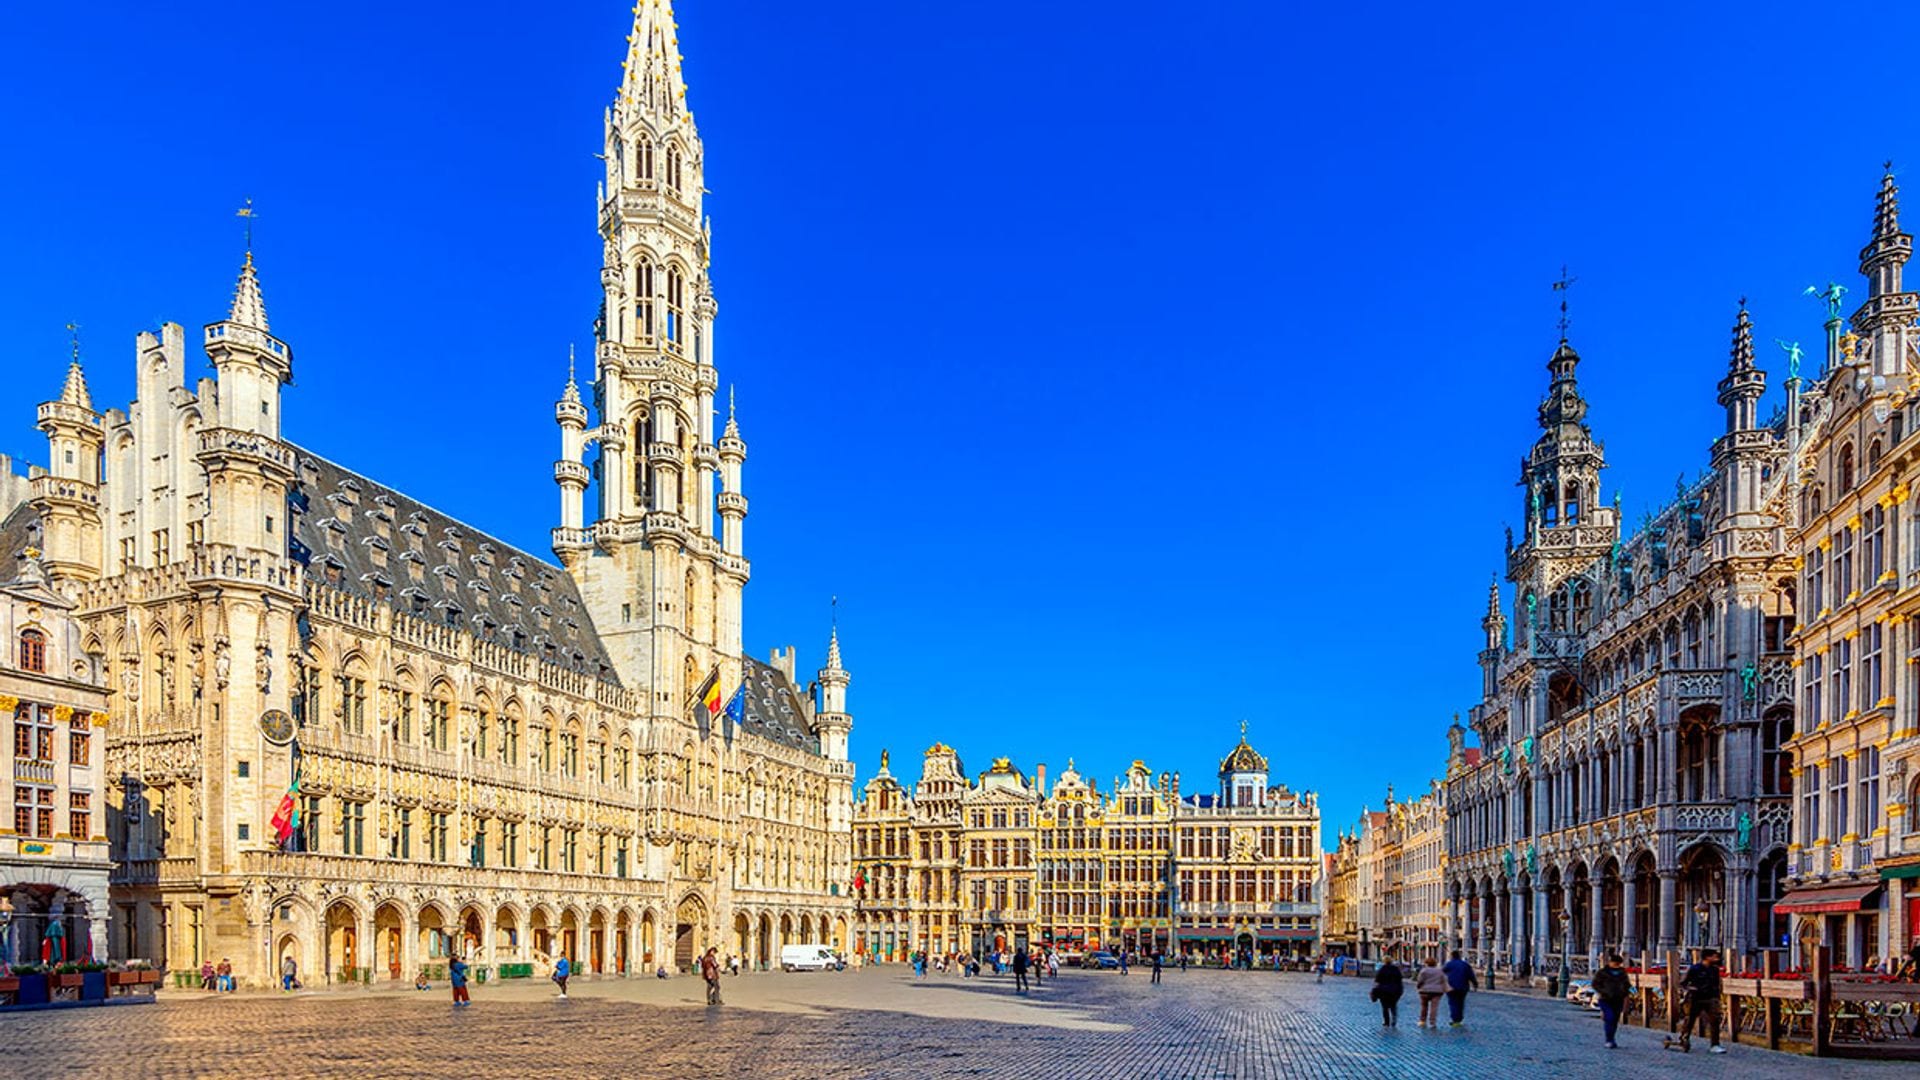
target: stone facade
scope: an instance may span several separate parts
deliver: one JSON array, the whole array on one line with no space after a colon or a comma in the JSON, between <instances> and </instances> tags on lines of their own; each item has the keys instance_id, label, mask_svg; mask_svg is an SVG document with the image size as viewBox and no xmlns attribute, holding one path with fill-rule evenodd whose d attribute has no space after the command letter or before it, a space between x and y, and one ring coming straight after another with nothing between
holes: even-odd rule
<instances>
[{"instance_id":1,"label":"stone facade","mask_svg":"<svg viewBox=\"0 0 1920 1080\"><path fill-rule=\"evenodd\" d=\"M110 787L105 755L108 697L99 664L83 650L83 631L69 598L51 588L40 560L37 531L22 515L0 534L0 634L0 717L8 717L11 766L5 775L12 815L0 828L0 965L58 957L107 959L114 954L107 932L109 870L106 797Z\"/></svg>"},{"instance_id":2,"label":"stone facade","mask_svg":"<svg viewBox=\"0 0 1920 1080\"><path fill-rule=\"evenodd\" d=\"M913 951L976 953L1023 947L1056 949L1070 955L1095 949L1284 952L1290 955L1309 953L1319 938L1319 818L1315 796L1267 786L1267 763L1243 740L1222 763L1219 794L1180 797L1178 777L1135 762L1105 795L1070 764L1049 788L1043 764L1031 780L1007 759L999 759L974 782L967 779L954 751L941 743L928 750L921 779L911 793L892 775L887 758L865 789L855 817L856 947L877 960L903 960Z\"/></svg>"},{"instance_id":3,"label":"stone facade","mask_svg":"<svg viewBox=\"0 0 1920 1080\"><path fill-rule=\"evenodd\" d=\"M1483 621L1482 695L1469 720L1484 756L1469 758L1465 730L1455 723L1446 782L1448 881L1455 939L1477 959L1531 972L1561 965L1584 972L1605 946L1631 953L1711 943L1744 958L1762 944L1761 924L1777 894L1790 836L1788 798L1768 769L1793 727L1793 569L1792 426L1784 416L1764 423L1755 415L1766 377L1754 364L1751 323L1743 307L1736 322L1727 377L1718 386L1727 421L1704 475L1678 484L1674 498L1628 535L1617 508L1602 499L1603 447L1590 431L1576 377L1580 357L1564 338L1549 360L1550 388L1538 411L1542 434L1520 466L1524 534L1505 553L1513 616L1504 615L1497 581Z\"/></svg>"},{"instance_id":4,"label":"stone facade","mask_svg":"<svg viewBox=\"0 0 1920 1080\"><path fill-rule=\"evenodd\" d=\"M1413 801L1397 801L1389 786L1385 811L1364 811L1355 829L1341 832L1329 872L1328 939L1331 949L1359 958L1378 960L1390 955L1403 960L1432 957L1448 944L1450 928L1444 878L1447 864L1445 786L1435 780L1426 794Z\"/></svg>"},{"instance_id":5,"label":"stone facade","mask_svg":"<svg viewBox=\"0 0 1920 1080\"><path fill-rule=\"evenodd\" d=\"M686 102L671 10L665 0L637 4L622 84L607 115L601 212L603 305L587 399L570 373L558 403L559 566L528 554L284 438L281 389L292 378L293 348L272 334L251 251L227 315L201 336L215 375L188 388L187 333L174 323L137 339L137 399L125 410L94 413L75 365L60 398L40 408L51 461L16 509L45 534L46 570L83 627L77 648L112 690L106 765L115 860L115 951L184 967L226 956L246 982L266 981L290 957L306 982L406 978L457 951L484 965L543 964L564 953L586 972L623 973L686 965L709 944L765 965L786 941L850 942L851 725L837 635L810 690L800 686L791 649L762 664L742 652L744 442L733 414L716 434L709 226L701 211L704 154ZM598 475L599 512L585 520L584 491Z\"/></svg>"},{"instance_id":6,"label":"stone facade","mask_svg":"<svg viewBox=\"0 0 1920 1080\"><path fill-rule=\"evenodd\" d=\"M1769 923L1770 945L1790 945L1798 962L1813 944L1832 945L1835 964L1856 968L1905 953L1920 933L1920 720L1920 524L1911 495L1920 485L1920 361L1913 329L1920 299L1901 282L1913 242L1898 224L1898 191L1891 172L1882 179L1870 239L1860 253L1860 271L1868 280L1866 300L1843 322L1836 286L1827 287L1826 370L1796 393L1796 415L1802 425L1794 461L1800 519L1792 541L1799 572L1802 623L1793 640L1802 721L1786 744L1793 760L1770 760L1782 790L1792 785L1796 829L1784 867L1788 892Z\"/></svg>"}]
</instances>

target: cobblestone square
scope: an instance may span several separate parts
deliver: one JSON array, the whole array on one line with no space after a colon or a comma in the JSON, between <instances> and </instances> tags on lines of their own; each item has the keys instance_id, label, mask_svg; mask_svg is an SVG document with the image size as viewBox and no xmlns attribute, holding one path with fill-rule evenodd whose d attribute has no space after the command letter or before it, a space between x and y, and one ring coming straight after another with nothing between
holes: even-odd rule
<instances>
[{"instance_id":1,"label":"cobblestone square","mask_svg":"<svg viewBox=\"0 0 1920 1080\"><path fill-rule=\"evenodd\" d=\"M725 1007L708 1009L698 979L581 982L563 1002L546 981L476 987L471 1009L453 1010L446 990L168 996L155 1006L38 1012L0 1019L0 1054L12 1076L309 1076L724 1077L1071 1077L1104 1078L1756 1076L1777 1080L1910 1075L1911 1065L1819 1060L1737 1046L1724 1056L1664 1052L1658 1032L1624 1028L1618 1052L1601 1049L1598 1015L1544 999L1492 993L1474 994L1462 1030L1419 1031L1410 994L1398 1029L1383 1032L1363 980L1288 974L1168 971L1159 987L1146 974L1068 972L1023 996L1013 994L1011 977L931 975L923 981L892 968L835 974L755 975L724 980Z\"/></svg>"}]
</instances>

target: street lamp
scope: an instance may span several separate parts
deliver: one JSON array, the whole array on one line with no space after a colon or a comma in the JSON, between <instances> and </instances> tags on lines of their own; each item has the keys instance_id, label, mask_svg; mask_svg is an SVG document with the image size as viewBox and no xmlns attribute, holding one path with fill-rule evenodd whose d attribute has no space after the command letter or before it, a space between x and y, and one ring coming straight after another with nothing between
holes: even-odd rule
<instances>
[{"instance_id":1,"label":"street lamp","mask_svg":"<svg viewBox=\"0 0 1920 1080\"><path fill-rule=\"evenodd\" d=\"M1700 946L1704 949L1708 944L1708 935L1711 918L1711 909L1703 897L1696 901L1694 911L1698 932L1697 938Z\"/></svg>"}]
</instances>

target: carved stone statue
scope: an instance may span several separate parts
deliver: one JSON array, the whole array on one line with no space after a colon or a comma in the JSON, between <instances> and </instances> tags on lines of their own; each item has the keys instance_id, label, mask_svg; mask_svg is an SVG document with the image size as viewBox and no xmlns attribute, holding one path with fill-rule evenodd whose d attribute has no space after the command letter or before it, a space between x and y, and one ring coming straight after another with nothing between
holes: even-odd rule
<instances>
[{"instance_id":1,"label":"carved stone statue","mask_svg":"<svg viewBox=\"0 0 1920 1080\"><path fill-rule=\"evenodd\" d=\"M226 637L222 635L216 638L213 664L216 689L223 691L229 686L231 667L230 645Z\"/></svg>"},{"instance_id":2,"label":"carved stone statue","mask_svg":"<svg viewBox=\"0 0 1920 1080\"><path fill-rule=\"evenodd\" d=\"M259 693L264 695L270 692L272 668L271 663L272 650L263 642L257 646L256 667L255 671L257 688Z\"/></svg>"}]
</instances>

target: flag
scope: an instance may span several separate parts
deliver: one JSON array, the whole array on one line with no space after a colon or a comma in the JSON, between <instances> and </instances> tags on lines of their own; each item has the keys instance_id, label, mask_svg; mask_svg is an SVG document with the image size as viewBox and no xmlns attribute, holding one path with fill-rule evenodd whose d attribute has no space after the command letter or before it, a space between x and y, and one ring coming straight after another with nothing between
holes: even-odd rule
<instances>
[{"instance_id":1,"label":"flag","mask_svg":"<svg viewBox=\"0 0 1920 1080\"><path fill-rule=\"evenodd\" d=\"M726 704L725 717L735 725L744 725L746 706L746 698L744 682L736 690Z\"/></svg>"},{"instance_id":2,"label":"flag","mask_svg":"<svg viewBox=\"0 0 1920 1080\"><path fill-rule=\"evenodd\" d=\"M274 831L276 842L281 849L285 850L299 827L299 816L297 798L301 778L297 770L289 787L270 821L271 826Z\"/></svg>"},{"instance_id":3,"label":"flag","mask_svg":"<svg viewBox=\"0 0 1920 1080\"><path fill-rule=\"evenodd\" d=\"M720 672L717 666L702 684L697 696L710 718L720 712L723 702L722 692L720 688Z\"/></svg>"},{"instance_id":4,"label":"flag","mask_svg":"<svg viewBox=\"0 0 1920 1080\"><path fill-rule=\"evenodd\" d=\"M863 870L856 869L856 873L852 882L853 887L856 892L863 891L866 878Z\"/></svg>"}]
</instances>

